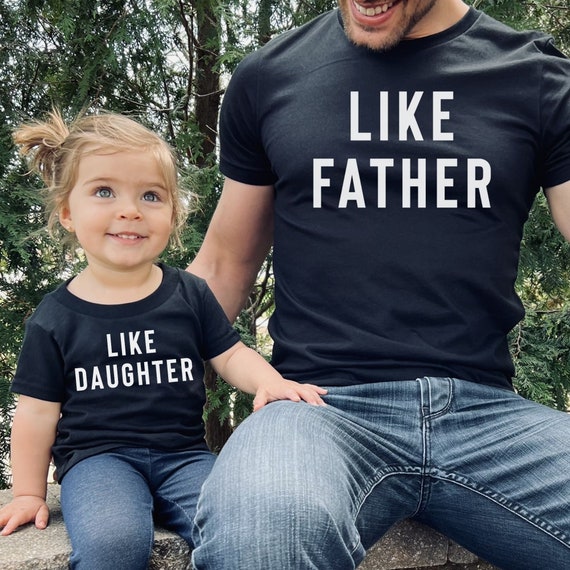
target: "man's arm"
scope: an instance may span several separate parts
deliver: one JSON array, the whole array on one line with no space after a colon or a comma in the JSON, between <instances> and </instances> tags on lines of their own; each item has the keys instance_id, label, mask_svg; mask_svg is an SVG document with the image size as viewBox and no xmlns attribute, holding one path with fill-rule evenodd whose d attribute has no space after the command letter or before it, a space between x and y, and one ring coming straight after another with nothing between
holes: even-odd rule
<instances>
[{"instance_id":1,"label":"man's arm","mask_svg":"<svg viewBox=\"0 0 570 570\"><path fill-rule=\"evenodd\" d=\"M569 181L553 187L546 189L545 192L553 219L556 225L566 240L570 242L570 179Z\"/></svg>"},{"instance_id":2,"label":"man's arm","mask_svg":"<svg viewBox=\"0 0 570 570\"><path fill-rule=\"evenodd\" d=\"M221 197L211 221L203 243L196 257L188 267L189 271L205 279L231 321L235 319L244 305L257 276L259 269L271 246L273 237L273 187L248 185L226 178Z\"/></svg>"}]
</instances>

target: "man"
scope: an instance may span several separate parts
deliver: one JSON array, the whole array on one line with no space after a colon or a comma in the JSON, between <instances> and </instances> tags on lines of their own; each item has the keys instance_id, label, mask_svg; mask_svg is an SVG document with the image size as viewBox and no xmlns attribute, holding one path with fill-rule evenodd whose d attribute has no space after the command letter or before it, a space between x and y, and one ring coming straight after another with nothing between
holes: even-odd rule
<instances>
[{"instance_id":1,"label":"man","mask_svg":"<svg viewBox=\"0 0 570 570\"><path fill-rule=\"evenodd\" d=\"M205 277L230 317L238 315L263 259L273 243L277 306L269 327L274 343L273 363L286 377L327 387L326 408L274 403L247 419L227 442L204 489L198 510L194 560L197 569L355 569L369 547L397 521L411 517L430 525L502 569L570 568L570 416L522 399L512 389L513 368L505 336L524 314L514 288L522 230L537 192L544 187L558 229L570 240L570 64L542 33L517 33L458 0L339 0L339 8L277 38L241 63L228 88L221 116L221 168L227 182L201 251L189 269Z\"/></svg>"}]
</instances>

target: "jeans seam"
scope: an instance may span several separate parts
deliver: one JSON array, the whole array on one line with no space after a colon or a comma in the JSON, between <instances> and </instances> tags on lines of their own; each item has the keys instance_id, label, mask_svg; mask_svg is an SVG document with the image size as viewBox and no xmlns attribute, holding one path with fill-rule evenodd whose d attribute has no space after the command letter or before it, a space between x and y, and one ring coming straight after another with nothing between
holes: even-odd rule
<instances>
[{"instance_id":1,"label":"jeans seam","mask_svg":"<svg viewBox=\"0 0 570 570\"><path fill-rule=\"evenodd\" d=\"M356 523L362 507L366 500L375 489L379 485L391 476L406 475L422 477L422 469L415 467L391 466L378 471L366 487L364 487L361 494L355 502L356 507L353 520L356 529ZM352 557L362 544L360 539L360 535L357 531L354 544L349 551ZM420 502L413 512L401 518L403 519L412 518L419 510Z\"/></svg>"},{"instance_id":2,"label":"jeans seam","mask_svg":"<svg viewBox=\"0 0 570 570\"><path fill-rule=\"evenodd\" d=\"M354 520L356 520L365 501L376 488L380 484L389 477L401 475L417 476L423 478L422 469L418 467L390 466L376 472L375 476L370 480L369 484L365 487L355 503L356 505ZM419 509L422 500L419 500L416 509L410 514L402 518L408 518L416 515Z\"/></svg>"},{"instance_id":3,"label":"jeans seam","mask_svg":"<svg viewBox=\"0 0 570 570\"><path fill-rule=\"evenodd\" d=\"M484 487L472 481L466 477L452 473L447 473L436 470L432 470L429 474L431 478L453 483L463 488L474 492L486 498L537 528L561 543L565 546L570 549L570 536L559 530L539 516L532 513L525 507L509 499L500 493Z\"/></svg>"}]
</instances>

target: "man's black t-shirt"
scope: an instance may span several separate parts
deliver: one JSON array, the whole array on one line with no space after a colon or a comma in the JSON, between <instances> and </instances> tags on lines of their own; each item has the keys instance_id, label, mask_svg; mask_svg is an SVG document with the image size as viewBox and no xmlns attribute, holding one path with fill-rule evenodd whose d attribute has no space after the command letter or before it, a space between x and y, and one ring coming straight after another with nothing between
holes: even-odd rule
<instances>
[{"instance_id":1,"label":"man's black t-shirt","mask_svg":"<svg viewBox=\"0 0 570 570\"><path fill-rule=\"evenodd\" d=\"M554 48L549 37L535 32L516 32L472 8L461 21L443 33L403 42L390 52L378 53L349 43L337 9L279 37L242 62L232 78L224 100L221 118L221 171L230 178L250 185L275 185L274 261L276 284L276 309L269 326L274 343L273 363L285 377L327 386L435 376L450 376L510 388L513 371L506 335L524 314L514 289L523 226L538 190L570 180L570 62Z\"/></svg>"}]
</instances>

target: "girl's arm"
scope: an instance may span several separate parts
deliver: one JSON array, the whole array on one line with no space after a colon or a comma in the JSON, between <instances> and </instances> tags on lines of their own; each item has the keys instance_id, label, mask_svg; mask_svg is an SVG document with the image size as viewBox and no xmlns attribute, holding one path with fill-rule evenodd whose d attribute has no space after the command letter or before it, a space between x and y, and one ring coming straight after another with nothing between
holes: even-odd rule
<instances>
[{"instance_id":1,"label":"girl's arm","mask_svg":"<svg viewBox=\"0 0 570 570\"><path fill-rule=\"evenodd\" d=\"M210 361L216 372L230 384L243 391L255 395L254 402L254 412L266 404L275 400L286 399L298 402L302 400L312 405L325 405L321 397L328 392L324 389L310 384L300 384L291 380L284 379L263 357L240 341L223 353L214 358Z\"/></svg>"},{"instance_id":2,"label":"girl's arm","mask_svg":"<svg viewBox=\"0 0 570 570\"><path fill-rule=\"evenodd\" d=\"M45 501L47 489L47 475L61 407L60 403L50 402L20 395L14 418L11 437L11 463L13 479L12 495L14 499L0 511L0 527L4 527L0 535L9 535L18 527L29 522L34 522L37 528L43 529L48 525L49 511Z\"/></svg>"}]
</instances>

